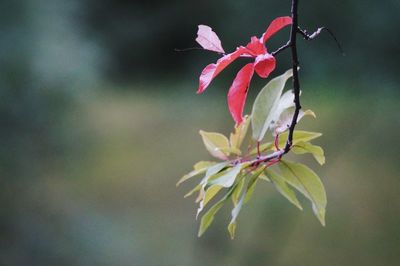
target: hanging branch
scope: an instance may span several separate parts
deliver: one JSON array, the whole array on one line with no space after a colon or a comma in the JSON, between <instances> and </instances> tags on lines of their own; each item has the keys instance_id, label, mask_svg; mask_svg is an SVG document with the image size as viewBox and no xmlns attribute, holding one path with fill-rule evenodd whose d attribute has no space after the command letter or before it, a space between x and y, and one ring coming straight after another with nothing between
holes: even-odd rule
<instances>
[{"instance_id":1,"label":"hanging branch","mask_svg":"<svg viewBox=\"0 0 400 266\"><path fill-rule=\"evenodd\" d=\"M291 9L292 21L290 36L290 42L292 62L293 80L293 92L295 97L294 100L295 106L295 110L290 127L289 128L289 132L286 145L283 152L288 153L292 145L293 138L293 134L301 107L300 102L300 84L298 74L298 69L299 65L297 51L297 44L296 40L298 24L298 0L292 0L292 7Z\"/></svg>"}]
</instances>

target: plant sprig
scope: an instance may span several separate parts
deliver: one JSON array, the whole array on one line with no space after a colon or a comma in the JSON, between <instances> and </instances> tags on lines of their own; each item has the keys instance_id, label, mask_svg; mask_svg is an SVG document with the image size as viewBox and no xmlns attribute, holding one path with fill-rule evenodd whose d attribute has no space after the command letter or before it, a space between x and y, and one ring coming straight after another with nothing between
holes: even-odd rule
<instances>
[{"instance_id":1,"label":"plant sprig","mask_svg":"<svg viewBox=\"0 0 400 266\"><path fill-rule=\"evenodd\" d=\"M222 54L221 58L214 64L207 65L201 73L198 93L202 93L222 70L239 57L251 57L255 59L253 63L248 63L238 73L228 93L228 106L232 116L236 123L235 128L228 138L221 133L200 131L203 142L210 154L219 160L214 162L202 161L195 164L192 171L184 176L178 181L177 185L199 175L204 175L198 185L185 196L198 193L196 201L199 205L196 217L202 214L198 236L201 236L211 224L217 212L231 199L233 207L228 228L231 238L235 235L238 214L244 205L248 203L252 196L258 180L264 180L273 184L278 191L282 195L298 208L302 210L302 206L297 198L297 193L301 194L310 200L314 213L322 225L325 225L325 216L327 201L325 189L318 175L307 166L301 163L288 161L283 159L284 155L291 151L296 154L312 154L316 161L321 165L325 163L324 153L322 148L311 143L315 138L321 137L322 133L295 130L296 125L304 116L316 116L311 110L301 111L300 99L299 64L297 50L297 34L302 35L306 40L313 39L319 35L322 29L310 35L298 27L298 0L292 0L291 17L280 17L274 20L260 38L252 37L250 42L245 46L240 46L232 53L226 54L218 37L210 27L200 24L196 41L205 49ZM252 77L255 71L262 78L268 77L275 67L275 56L287 49L291 49L292 65L288 71L270 80L258 94L254 102L251 114L243 116L243 109ZM288 42L274 52L268 53L264 43L273 35L290 24L291 28ZM284 91L288 79L292 79L292 89ZM245 140L249 142L246 149L240 148ZM272 141L267 141L267 132L272 133ZM251 124L252 131L251 138L247 135ZM215 203L203 214L210 202ZM217 200L217 195L224 195Z\"/></svg>"}]
</instances>

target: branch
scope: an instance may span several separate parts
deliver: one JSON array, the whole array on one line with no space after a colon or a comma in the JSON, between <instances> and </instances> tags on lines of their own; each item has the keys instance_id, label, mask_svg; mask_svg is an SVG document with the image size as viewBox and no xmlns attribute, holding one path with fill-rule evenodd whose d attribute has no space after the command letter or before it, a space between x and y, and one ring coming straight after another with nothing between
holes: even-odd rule
<instances>
[{"instance_id":1,"label":"branch","mask_svg":"<svg viewBox=\"0 0 400 266\"><path fill-rule=\"evenodd\" d=\"M293 79L293 89L294 97L295 109L289 129L288 137L284 148L273 153L262 157L260 157L260 153L257 158L251 161L250 162L252 166L256 166L262 163L271 162L275 159L277 163L282 157L282 156L289 152L292 146L293 140L293 135L295 127L297 123L299 113L301 108L300 101L300 85L298 73L298 67L299 65L297 51L297 45L296 38L298 31L298 16L297 12L298 8L298 0L292 0L292 4L291 11L292 22L289 41L283 46L271 54L275 55L288 48L292 49L291 50L292 63Z\"/></svg>"},{"instance_id":2,"label":"branch","mask_svg":"<svg viewBox=\"0 0 400 266\"><path fill-rule=\"evenodd\" d=\"M289 132L286 144L283 150L285 155L289 151L292 145L293 139L293 135L295 127L297 123L299 112L301 108L300 101L300 85L298 73L298 67L299 65L297 53L297 44L296 40L298 25L298 12L297 14L298 6L298 0L292 0L292 6L291 10L292 18L292 22L290 36L290 44L292 61L293 81L293 88L295 108L294 114L289 128Z\"/></svg>"},{"instance_id":3,"label":"branch","mask_svg":"<svg viewBox=\"0 0 400 266\"><path fill-rule=\"evenodd\" d=\"M280 160L283 155L285 154L284 150L279 150L271 154L264 156L259 157L252 161L250 161L250 166L257 166L262 163L269 162L275 159Z\"/></svg>"},{"instance_id":4,"label":"branch","mask_svg":"<svg viewBox=\"0 0 400 266\"><path fill-rule=\"evenodd\" d=\"M302 30L299 26L297 29L297 32L301 35L302 35L305 40L312 40L316 38L323 30L327 31L329 34L334 40L339 49L343 56L345 54L340 43L337 39L336 37L330 29L326 27L321 27L311 34L308 34L306 30Z\"/></svg>"}]
</instances>

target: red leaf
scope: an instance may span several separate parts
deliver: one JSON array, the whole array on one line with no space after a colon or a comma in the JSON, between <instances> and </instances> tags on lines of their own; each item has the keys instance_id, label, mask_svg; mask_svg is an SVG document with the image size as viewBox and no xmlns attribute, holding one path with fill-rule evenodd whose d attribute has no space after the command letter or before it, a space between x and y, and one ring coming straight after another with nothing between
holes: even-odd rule
<instances>
[{"instance_id":1,"label":"red leaf","mask_svg":"<svg viewBox=\"0 0 400 266\"><path fill-rule=\"evenodd\" d=\"M271 72L275 69L276 64L276 60L275 59L271 54L266 53L256 57L255 63L254 66L256 72L259 76L263 78L267 78Z\"/></svg>"},{"instance_id":2,"label":"red leaf","mask_svg":"<svg viewBox=\"0 0 400 266\"><path fill-rule=\"evenodd\" d=\"M292 18L288 16L284 16L286 17L279 17L273 20L269 26L268 27L266 31L262 36L263 43L264 43L273 35L280 30L288 25L292 24Z\"/></svg>"},{"instance_id":3,"label":"red leaf","mask_svg":"<svg viewBox=\"0 0 400 266\"><path fill-rule=\"evenodd\" d=\"M228 106L231 114L237 126L243 121L242 115L246 99L250 81L254 72L254 67L253 63L248 63L238 72L229 90L228 95Z\"/></svg>"},{"instance_id":4,"label":"red leaf","mask_svg":"<svg viewBox=\"0 0 400 266\"><path fill-rule=\"evenodd\" d=\"M198 25L198 29L196 41L201 45L204 49L220 53L225 53L224 49L222 47L220 39L218 37L211 27L204 25Z\"/></svg>"},{"instance_id":5,"label":"red leaf","mask_svg":"<svg viewBox=\"0 0 400 266\"><path fill-rule=\"evenodd\" d=\"M199 79L199 86L197 92L199 94L203 92L208 87L212 80L214 78L225 68L231 63L235 60L241 55L246 52L246 48L242 47L240 47L234 52L226 55L222 57L214 64L210 64L205 67L202 72Z\"/></svg>"},{"instance_id":6,"label":"red leaf","mask_svg":"<svg viewBox=\"0 0 400 266\"><path fill-rule=\"evenodd\" d=\"M247 50L248 49L252 56L256 56L260 54L266 53L266 49L263 42L261 42L261 40L256 37L253 36L251 39L251 40L246 46Z\"/></svg>"}]
</instances>

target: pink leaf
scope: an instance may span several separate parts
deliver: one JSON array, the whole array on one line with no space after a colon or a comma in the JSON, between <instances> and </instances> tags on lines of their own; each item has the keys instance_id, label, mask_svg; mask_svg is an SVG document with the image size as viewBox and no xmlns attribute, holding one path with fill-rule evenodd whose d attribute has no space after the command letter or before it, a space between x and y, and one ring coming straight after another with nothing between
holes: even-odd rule
<instances>
[{"instance_id":1,"label":"pink leaf","mask_svg":"<svg viewBox=\"0 0 400 266\"><path fill-rule=\"evenodd\" d=\"M254 67L253 63L248 63L238 72L229 90L228 95L228 106L231 114L237 126L243 121L242 115L246 99L250 81L254 72Z\"/></svg>"},{"instance_id":2,"label":"pink leaf","mask_svg":"<svg viewBox=\"0 0 400 266\"><path fill-rule=\"evenodd\" d=\"M273 35L280 30L288 25L292 24L292 18L288 16L284 16L286 17L279 17L273 20L269 26L268 27L266 31L262 36L263 43L264 43Z\"/></svg>"},{"instance_id":3,"label":"pink leaf","mask_svg":"<svg viewBox=\"0 0 400 266\"><path fill-rule=\"evenodd\" d=\"M256 57L255 64L254 63L256 73L261 77L263 78L267 78L271 72L275 69L276 63L276 61L274 57L270 54L266 53L267 54L263 54Z\"/></svg>"},{"instance_id":4,"label":"pink leaf","mask_svg":"<svg viewBox=\"0 0 400 266\"><path fill-rule=\"evenodd\" d=\"M212 31L212 28L208 26L204 25L198 25L198 29L196 41L201 45L204 49L220 53L225 53L220 40L214 31Z\"/></svg>"},{"instance_id":5,"label":"pink leaf","mask_svg":"<svg viewBox=\"0 0 400 266\"><path fill-rule=\"evenodd\" d=\"M231 63L235 60L241 55L246 52L246 48L242 47L240 47L234 52L226 55L222 57L214 64L210 64L205 67L202 72L199 79L199 86L197 92L199 94L203 92L208 87L212 80L214 78L225 68Z\"/></svg>"}]
</instances>

